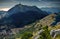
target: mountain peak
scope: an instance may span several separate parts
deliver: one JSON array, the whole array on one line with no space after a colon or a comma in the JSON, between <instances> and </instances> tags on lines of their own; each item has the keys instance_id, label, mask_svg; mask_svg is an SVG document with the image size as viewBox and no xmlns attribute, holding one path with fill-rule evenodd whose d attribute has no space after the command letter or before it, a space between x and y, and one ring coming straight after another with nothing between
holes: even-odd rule
<instances>
[{"instance_id":1,"label":"mountain peak","mask_svg":"<svg viewBox=\"0 0 60 39\"><path fill-rule=\"evenodd\" d=\"M24 5L20 4L16 4L18 5L15 5L15 7L19 7L21 9L20 12L22 9L22 12L25 11L31 10L35 11L33 9L37 10L39 8L35 6L32 6Z\"/></svg>"},{"instance_id":2,"label":"mountain peak","mask_svg":"<svg viewBox=\"0 0 60 39\"><path fill-rule=\"evenodd\" d=\"M9 19L7 23L6 21L7 24L8 22L11 23L14 25L16 24L16 26L22 27L20 26L24 27L23 26L31 23L37 20L41 19L46 16L48 15L48 13L39 9L39 8L35 6L31 6L18 4L16 5L9 10L6 16L7 19ZM10 21L11 20L13 21Z\"/></svg>"},{"instance_id":3,"label":"mountain peak","mask_svg":"<svg viewBox=\"0 0 60 39\"><path fill-rule=\"evenodd\" d=\"M21 7L26 5L18 4L14 6L17 7Z\"/></svg>"},{"instance_id":4,"label":"mountain peak","mask_svg":"<svg viewBox=\"0 0 60 39\"><path fill-rule=\"evenodd\" d=\"M17 8L21 10L25 10L26 8L26 10L30 9L37 8L36 6L31 6L19 4L16 5L9 10L9 11L14 8Z\"/></svg>"},{"instance_id":5,"label":"mountain peak","mask_svg":"<svg viewBox=\"0 0 60 39\"><path fill-rule=\"evenodd\" d=\"M8 12L10 15L20 12L24 13L22 12L33 11L42 12L39 8L35 6L31 6L19 4L16 5L9 10Z\"/></svg>"},{"instance_id":6,"label":"mountain peak","mask_svg":"<svg viewBox=\"0 0 60 39\"><path fill-rule=\"evenodd\" d=\"M30 6L21 4L18 4L14 6L22 6L27 7L31 7L38 8L35 6Z\"/></svg>"}]
</instances>

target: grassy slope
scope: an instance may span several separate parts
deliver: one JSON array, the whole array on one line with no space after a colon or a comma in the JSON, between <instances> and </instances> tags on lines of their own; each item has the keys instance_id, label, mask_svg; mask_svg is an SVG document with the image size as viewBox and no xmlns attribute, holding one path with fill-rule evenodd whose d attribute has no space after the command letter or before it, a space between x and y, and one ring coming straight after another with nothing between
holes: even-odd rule
<instances>
[{"instance_id":1,"label":"grassy slope","mask_svg":"<svg viewBox=\"0 0 60 39\"><path fill-rule=\"evenodd\" d=\"M34 38L35 34L36 36L38 31L41 27L42 26L44 26L49 25L53 22L55 18L51 18L57 16L54 14L52 14L40 20L33 23L29 25L26 26L32 26L30 28L22 29L24 30L20 31L20 37L21 35L22 34L27 31L28 32L32 32ZM19 34L18 35L19 37Z\"/></svg>"},{"instance_id":2,"label":"grassy slope","mask_svg":"<svg viewBox=\"0 0 60 39\"><path fill-rule=\"evenodd\" d=\"M28 27L20 31L20 33L16 36L18 36L20 37L16 39L20 39L22 34L26 32L32 32L33 36L32 38L29 39L33 39L34 35L35 37L37 35L37 33L41 27L42 26L49 26L48 29L49 30L56 29L60 29L60 25L56 25L55 27L50 27L50 25L54 22L56 14L52 14L48 16L47 16L44 18L35 22L31 24L25 26L32 26L28 28ZM57 36L56 39L59 39L60 37L60 36Z\"/></svg>"}]
</instances>

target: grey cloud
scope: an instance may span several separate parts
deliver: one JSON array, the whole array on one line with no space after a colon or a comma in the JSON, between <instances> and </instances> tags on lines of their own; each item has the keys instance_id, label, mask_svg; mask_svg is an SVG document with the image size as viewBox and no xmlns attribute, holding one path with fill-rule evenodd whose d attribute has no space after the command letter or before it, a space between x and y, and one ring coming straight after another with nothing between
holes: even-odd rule
<instances>
[{"instance_id":1,"label":"grey cloud","mask_svg":"<svg viewBox=\"0 0 60 39\"><path fill-rule=\"evenodd\" d=\"M27 5L31 5L42 6L46 6L44 7L48 6L59 7L60 7L59 3L60 5L60 0L39 0L41 1L37 0L0 0L0 8L9 7L11 7L19 3L25 4Z\"/></svg>"},{"instance_id":2,"label":"grey cloud","mask_svg":"<svg viewBox=\"0 0 60 39\"><path fill-rule=\"evenodd\" d=\"M44 1L60 1L60 0L41 0Z\"/></svg>"}]
</instances>

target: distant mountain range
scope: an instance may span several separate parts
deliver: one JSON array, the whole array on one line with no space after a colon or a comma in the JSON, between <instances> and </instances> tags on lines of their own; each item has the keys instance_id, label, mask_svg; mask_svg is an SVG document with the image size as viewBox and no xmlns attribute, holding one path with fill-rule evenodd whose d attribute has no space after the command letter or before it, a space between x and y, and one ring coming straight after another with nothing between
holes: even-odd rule
<instances>
[{"instance_id":1,"label":"distant mountain range","mask_svg":"<svg viewBox=\"0 0 60 39\"><path fill-rule=\"evenodd\" d=\"M56 8L52 7L49 8L45 7L46 8L41 8L41 10L45 11L51 14L52 13L59 13L60 12L60 8Z\"/></svg>"},{"instance_id":2,"label":"distant mountain range","mask_svg":"<svg viewBox=\"0 0 60 39\"><path fill-rule=\"evenodd\" d=\"M5 11L0 11L0 19L4 18L7 12Z\"/></svg>"}]
</instances>

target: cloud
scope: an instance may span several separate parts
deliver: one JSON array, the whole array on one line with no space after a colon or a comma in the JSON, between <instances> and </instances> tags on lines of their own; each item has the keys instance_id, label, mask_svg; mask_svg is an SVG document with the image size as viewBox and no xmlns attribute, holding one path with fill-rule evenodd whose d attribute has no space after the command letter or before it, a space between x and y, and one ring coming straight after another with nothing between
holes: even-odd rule
<instances>
[{"instance_id":1,"label":"cloud","mask_svg":"<svg viewBox=\"0 0 60 39\"><path fill-rule=\"evenodd\" d=\"M15 2L20 1L18 2L22 1L26 1L24 2L29 1L27 2L32 1L40 1L38 0L0 0L0 2L12 2L17 1Z\"/></svg>"},{"instance_id":2,"label":"cloud","mask_svg":"<svg viewBox=\"0 0 60 39\"><path fill-rule=\"evenodd\" d=\"M55 1L60 1L60 0L41 0L44 1L52 1L50 2Z\"/></svg>"},{"instance_id":3,"label":"cloud","mask_svg":"<svg viewBox=\"0 0 60 39\"><path fill-rule=\"evenodd\" d=\"M12 2L17 1L15 2L19 1L17 2L24 2L22 1L28 2L26 1L31 2L29 1L33 2L32 1L36 2L43 1L54 2L60 2L60 0L0 0L0 2Z\"/></svg>"},{"instance_id":4,"label":"cloud","mask_svg":"<svg viewBox=\"0 0 60 39\"><path fill-rule=\"evenodd\" d=\"M60 7L59 3L60 5L60 0L0 0L0 8L2 8L7 7L5 8L10 7L8 8L12 7L17 4L20 3L27 5L35 5L40 7L41 5L41 7L45 6L43 7L49 6L56 7Z\"/></svg>"},{"instance_id":5,"label":"cloud","mask_svg":"<svg viewBox=\"0 0 60 39\"><path fill-rule=\"evenodd\" d=\"M0 2L9 2L10 1L11 2L13 0L0 0Z\"/></svg>"}]
</instances>

